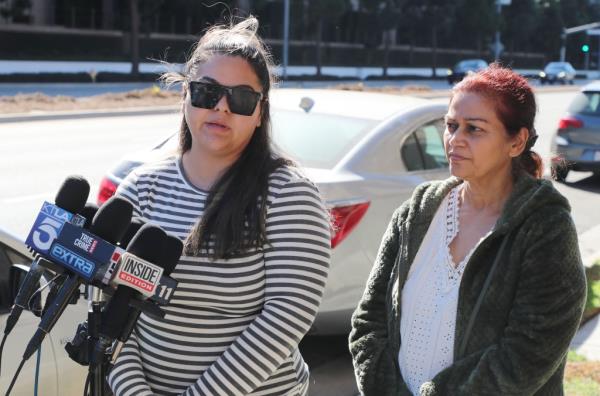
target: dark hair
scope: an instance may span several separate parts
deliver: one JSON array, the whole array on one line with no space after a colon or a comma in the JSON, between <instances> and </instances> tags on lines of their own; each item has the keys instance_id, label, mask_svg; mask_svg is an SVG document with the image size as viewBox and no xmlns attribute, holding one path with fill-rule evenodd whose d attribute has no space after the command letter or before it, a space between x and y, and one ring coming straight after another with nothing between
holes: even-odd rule
<instances>
[{"instance_id":1,"label":"dark hair","mask_svg":"<svg viewBox=\"0 0 600 396\"><path fill-rule=\"evenodd\" d=\"M269 93L273 80L272 74L273 64L271 55L261 39L257 36L258 22L256 18L249 17L236 24L214 26L207 30L197 44L190 58L185 64L183 73L167 73L162 77L167 83L182 82L186 91L186 77L214 56L223 55L242 58L251 66L257 77L262 88L263 98L261 105L261 124L255 130L248 144L240 156L215 183L209 192L204 213L186 240L184 253L194 255L204 251L214 258L226 258L252 248L258 248L267 242L266 231L266 211L269 175L281 165L293 165L290 160L274 154L271 147ZM191 132L183 116L179 138L179 150L182 154L191 149Z\"/></svg>"},{"instance_id":2,"label":"dark hair","mask_svg":"<svg viewBox=\"0 0 600 396\"><path fill-rule=\"evenodd\" d=\"M525 78L508 68L504 67L497 63L492 63L488 68L468 76L452 89L452 97L461 92L477 93L489 99L495 104L497 116L510 136L515 136L523 126L528 130L529 136L523 151L519 156L513 159L513 173L517 174L522 169L536 178L541 178L543 171L543 167L541 157L531 149L537 139L537 134L534 127L534 121L537 109L534 93L531 87Z\"/></svg>"}]
</instances>

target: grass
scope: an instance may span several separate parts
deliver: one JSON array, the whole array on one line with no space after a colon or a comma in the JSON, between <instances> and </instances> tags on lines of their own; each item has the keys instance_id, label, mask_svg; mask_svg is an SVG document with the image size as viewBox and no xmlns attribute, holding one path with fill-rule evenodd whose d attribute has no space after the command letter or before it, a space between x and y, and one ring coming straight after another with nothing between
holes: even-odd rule
<instances>
[{"instance_id":1,"label":"grass","mask_svg":"<svg viewBox=\"0 0 600 396\"><path fill-rule=\"evenodd\" d=\"M600 311L600 262L596 262L593 266L586 268L586 275L588 284L587 287L587 298L583 317L583 321L585 321L596 314Z\"/></svg>"},{"instance_id":2,"label":"grass","mask_svg":"<svg viewBox=\"0 0 600 396\"><path fill-rule=\"evenodd\" d=\"M589 378L575 378L569 381L565 381L564 388L565 395L570 396L596 396L600 395L600 384L597 382Z\"/></svg>"},{"instance_id":3,"label":"grass","mask_svg":"<svg viewBox=\"0 0 600 396\"><path fill-rule=\"evenodd\" d=\"M584 356L577 354L574 350L569 350L567 358L567 365L565 373L564 390L566 396L595 396L600 395L600 362L594 361L588 361ZM586 275L588 283L587 298L583 318L584 322L600 312L600 261L595 263L592 267L586 268Z\"/></svg>"}]
</instances>

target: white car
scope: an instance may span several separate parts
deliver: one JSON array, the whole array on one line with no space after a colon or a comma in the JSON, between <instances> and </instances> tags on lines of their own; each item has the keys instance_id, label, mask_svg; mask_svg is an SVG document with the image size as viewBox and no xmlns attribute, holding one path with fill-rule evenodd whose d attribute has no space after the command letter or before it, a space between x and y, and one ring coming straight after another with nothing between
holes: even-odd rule
<instances>
[{"instance_id":1,"label":"white car","mask_svg":"<svg viewBox=\"0 0 600 396\"><path fill-rule=\"evenodd\" d=\"M52 330L42 343L39 371L38 394L48 396L82 395L88 369L72 361L64 349L64 345L73 338L78 324L87 318L87 302L81 298L77 305L69 305ZM3 324L1 336L4 336L4 326L19 285L19 280L23 279L33 259L32 255L22 241L0 227L0 320ZM0 392L6 392L16 371L29 340L38 327L40 320L29 311L23 311L16 326L8 336L3 350L0 380ZM34 354L26 363L20 373L11 394L15 396L29 396L34 394L37 354ZM44 276L41 283L44 284L50 280ZM44 294L39 303L43 304Z\"/></svg>"},{"instance_id":2,"label":"white car","mask_svg":"<svg viewBox=\"0 0 600 396\"><path fill-rule=\"evenodd\" d=\"M332 263L324 298L311 332L315 334L341 334L349 331L351 316L362 294L383 234L395 209L410 196L417 185L428 180L443 179L449 176L447 160L444 153L442 136L445 126L443 118L447 111L447 105L433 103L426 99L397 95L322 89L275 89L271 96L273 138L276 146L301 164L306 174L317 184L334 216L338 229L332 239ZM179 137L172 133L152 149L127 156L108 173L101 183L98 199L100 204L113 194L119 184L133 168L176 149Z\"/></svg>"}]
</instances>

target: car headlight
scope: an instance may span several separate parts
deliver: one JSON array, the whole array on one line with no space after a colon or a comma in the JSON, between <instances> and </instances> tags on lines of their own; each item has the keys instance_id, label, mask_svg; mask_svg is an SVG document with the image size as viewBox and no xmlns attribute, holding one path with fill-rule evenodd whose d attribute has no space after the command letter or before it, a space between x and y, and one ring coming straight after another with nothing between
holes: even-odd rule
<instances>
[{"instance_id":1,"label":"car headlight","mask_svg":"<svg viewBox=\"0 0 600 396\"><path fill-rule=\"evenodd\" d=\"M452 75L453 74L452 70L448 69L447 70L446 72L448 76Z\"/></svg>"},{"instance_id":2,"label":"car headlight","mask_svg":"<svg viewBox=\"0 0 600 396\"><path fill-rule=\"evenodd\" d=\"M566 76L566 73L564 72L560 72L558 75L559 78L562 78Z\"/></svg>"},{"instance_id":3,"label":"car headlight","mask_svg":"<svg viewBox=\"0 0 600 396\"><path fill-rule=\"evenodd\" d=\"M561 136L556 136L555 139L555 143L559 146L568 146L569 144L569 142L565 137Z\"/></svg>"},{"instance_id":4,"label":"car headlight","mask_svg":"<svg viewBox=\"0 0 600 396\"><path fill-rule=\"evenodd\" d=\"M540 72L539 75L539 77L543 78L546 77L546 73L544 72Z\"/></svg>"}]
</instances>

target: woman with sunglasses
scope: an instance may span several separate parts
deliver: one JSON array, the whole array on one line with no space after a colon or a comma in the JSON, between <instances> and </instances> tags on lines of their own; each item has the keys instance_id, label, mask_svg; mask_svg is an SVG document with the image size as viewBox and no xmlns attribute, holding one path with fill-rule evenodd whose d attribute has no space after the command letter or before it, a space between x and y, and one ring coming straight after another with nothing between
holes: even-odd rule
<instances>
[{"instance_id":1,"label":"woman with sunglasses","mask_svg":"<svg viewBox=\"0 0 600 396\"><path fill-rule=\"evenodd\" d=\"M116 192L134 203L135 214L147 222L155 223L186 241L184 252L172 275L179 283L162 320L142 314L132 335L109 375L109 384L116 395L182 394L187 395L307 395L309 376L308 369L298 349L299 342L311 326L320 303L328 272L330 252L329 218L318 191L288 160L272 151L270 139L269 91L271 86L271 58L257 34L258 20L250 18L235 25L213 27L203 35L181 74L171 73L165 76L167 83L181 82L184 88L183 115L181 123L179 153L173 157L133 170Z\"/></svg>"},{"instance_id":2,"label":"woman with sunglasses","mask_svg":"<svg viewBox=\"0 0 600 396\"><path fill-rule=\"evenodd\" d=\"M364 294L353 316L350 346L358 385L364 396L529 395L562 395L567 350L579 324L585 302L586 282L569 204L548 180L543 180L541 159L532 149L537 137L534 127L536 108L535 96L526 79L509 69L493 64L487 69L468 76L453 88L446 120L444 146L452 177L443 181L428 182L418 187L411 198L396 210L385 234Z\"/></svg>"}]
</instances>

